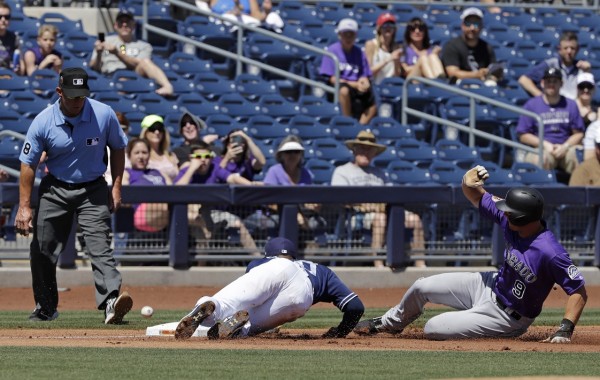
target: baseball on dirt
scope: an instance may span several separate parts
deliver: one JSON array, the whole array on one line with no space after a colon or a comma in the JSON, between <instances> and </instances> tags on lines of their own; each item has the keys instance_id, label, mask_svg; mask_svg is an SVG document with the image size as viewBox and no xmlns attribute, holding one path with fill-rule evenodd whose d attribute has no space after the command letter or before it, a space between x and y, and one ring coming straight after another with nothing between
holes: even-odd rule
<instances>
[{"instance_id":1,"label":"baseball on dirt","mask_svg":"<svg viewBox=\"0 0 600 380\"><path fill-rule=\"evenodd\" d=\"M141 309L141 313L143 317L148 318L152 317L154 311L152 307L150 306L145 306Z\"/></svg>"}]
</instances>

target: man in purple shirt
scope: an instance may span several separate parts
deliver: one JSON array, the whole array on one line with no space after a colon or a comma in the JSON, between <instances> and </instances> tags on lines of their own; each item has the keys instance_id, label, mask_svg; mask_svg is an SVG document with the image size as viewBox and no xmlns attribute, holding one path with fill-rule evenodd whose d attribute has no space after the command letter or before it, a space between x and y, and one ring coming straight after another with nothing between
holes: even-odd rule
<instances>
[{"instance_id":1,"label":"man in purple shirt","mask_svg":"<svg viewBox=\"0 0 600 380\"><path fill-rule=\"evenodd\" d=\"M359 322L354 331L360 334L375 334L381 332L399 332L422 314L425 304L430 302L449 306L459 310L440 314L432 318L425 324L424 333L427 338L437 340L491 337L511 337L523 335L541 312L543 303L555 284L561 287L568 296L564 316L558 330L544 341L552 343L569 343L587 300L584 278L542 218L544 206L543 196L534 188L520 187L510 189L504 200L485 192L482 185L490 176L484 167L479 165L467 171L463 178L462 189L465 196L479 211L481 216L492 220L501 227L506 245L502 267L496 272L464 273L450 273L435 275L417 280L406 293L399 304L380 317Z\"/></svg>"},{"instance_id":2,"label":"man in purple shirt","mask_svg":"<svg viewBox=\"0 0 600 380\"><path fill-rule=\"evenodd\" d=\"M544 144L544 169L553 169L560 167L570 175L577 165L576 147L581 144L584 134L584 124L575 101L566 98L559 93L562 83L562 74L558 68L547 68L545 72L542 81L543 94L527 101L523 108L541 116L544 126L544 140L540 141L538 134L538 125L534 118L522 115L519 119L516 131L521 143L534 147L539 147L540 142ZM528 162L539 164L538 154L528 152L524 158Z\"/></svg>"},{"instance_id":3,"label":"man in purple shirt","mask_svg":"<svg viewBox=\"0 0 600 380\"><path fill-rule=\"evenodd\" d=\"M341 110L343 115L357 118L361 124L365 125L375 116L377 111L373 92L370 81L371 71L366 57L361 48L355 45L358 28L357 21L347 18L340 21L336 29L340 41L329 46L327 50L338 57L340 68L340 89L339 98ZM335 63L329 56L323 56L319 74L327 77L329 84L335 84Z\"/></svg>"}]
</instances>

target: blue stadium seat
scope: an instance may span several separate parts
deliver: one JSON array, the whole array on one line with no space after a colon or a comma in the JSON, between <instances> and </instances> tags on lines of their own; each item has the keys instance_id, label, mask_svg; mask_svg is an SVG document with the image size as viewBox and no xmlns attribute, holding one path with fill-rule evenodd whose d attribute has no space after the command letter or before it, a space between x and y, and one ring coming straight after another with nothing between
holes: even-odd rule
<instances>
[{"instance_id":1,"label":"blue stadium seat","mask_svg":"<svg viewBox=\"0 0 600 380\"><path fill-rule=\"evenodd\" d=\"M227 94L223 94L219 99L217 103L220 112L226 113L235 118L240 122L246 122L250 117L255 115L260 112L260 107L247 100L237 93L229 93Z\"/></svg>"},{"instance_id":2,"label":"blue stadium seat","mask_svg":"<svg viewBox=\"0 0 600 380\"><path fill-rule=\"evenodd\" d=\"M155 93L151 92L137 94L136 98L137 106L138 111L142 112L146 112L148 114L166 115L167 114L178 111L178 105L176 101L169 100Z\"/></svg>"},{"instance_id":3,"label":"blue stadium seat","mask_svg":"<svg viewBox=\"0 0 600 380\"><path fill-rule=\"evenodd\" d=\"M404 78L398 77L389 77L380 82L378 85L374 86L374 92L377 98L378 110L378 115L400 119L402 95L404 84Z\"/></svg>"},{"instance_id":4,"label":"blue stadium seat","mask_svg":"<svg viewBox=\"0 0 600 380\"><path fill-rule=\"evenodd\" d=\"M367 2L360 2L354 4L353 9L354 17L360 24L365 25L375 26L378 16L386 11L375 4Z\"/></svg>"},{"instance_id":5,"label":"blue stadium seat","mask_svg":"<svg viewBox=\"0 0 600 380\"><path fill-rule=\"evenodd\" d=\"M291 118L288 123L289 132L300 137L307 143L315 139L326 137L332 137L330 130L328 126L320 123L313 117L300 114Z\"/></svg>"},{"instance_id":6,"label":"blue stadium seat","mask_svg":"<svg viewBox=\"0 0 600 380\"><path fill-rule=\"evenodd\" d=\"M140 136L141 130L141 122L148 114L144 112L134 111L125 113L125 116L129 122L130 126L129 131L129 136L134 137Z\"/></svg>"},{"instance_id":7,"label":"blue stadium seat","mask_svg":"<svg viewBox=\"0 0 600 380\"><path fill-rule=\"evenodd\" d=\"M311 172L313 184L318 185L326 185L330 184L333 173L335 166L330 162L326 160L315 158L310 158L304 163L305 168Z\"/></svg>"},{"instance_id":8,"label":"blue stadium seat","mask_svg":"<svg viewBox=\"0 0 600 380\"><path fill-rule=\"evenodd\" d=\"M168 16L168 5L160 4L150 4L148 10L148 24L168 31L177 34L179 30L180 21L173 19ZM169 57L177 48L176 43L172 38L166 37L150 31L148 31L146 41L152 45L153 49L153 57ZM166 9L167 13L166 16L159 13L154 14L152 13L153 9ZM141 34L138 38L142 38Z\"/></svg>"},{"instance_id":9,"label":"blue stadium seat","mask_svg":"<svg viewBox=\"0 0 600 380\"><path fill-rule=\"evenodd\" d=\"M327 137L323 138L314 139L310 146L311 152L316 158L326 160L337 166L338 165L351 161L353 156L349 149L341 142L331 137Z\"/></svg>"},{"instance_id":10,"label":"blue stadium seat","mask_svg":"<svg viewBox=\"0 0 600 380\"><path fill-rule=\"evenodd\" d=\"M397 159L389 162L386 168L390 181L395 184L408 185L434 185L438 184L432 180L430 173L428 169L421 168L408 161Z\"/></svg>"},{"instance_id":11,"label":"blue stadium seat","mask_svg":"<svg viewBox=\"0 0 600 380\"><path fill-rule=\"evenodd\" d=\"M469 147L457 140L440 139L436 142L435 146L438 158L442 160L454 162L456 166L457 161L468 162L476 162L481 160L477 149Z\"/></svg>"},{"instance_id":12,"label":"blue stadium seat","mask_svg":"<svg viewBox=\"0 0 600 380\"><path fill-rule=\"evenodd\" d=\"M42 14L39 18L39 25L48 24L55 25L58 29L60 34L64 35L68 32L75 30L79 31L83 31L83 28L81 20L71 20L61 13L55 12L47 12Z\"/></svg>"},{"instance_id":13,"label":"blue stadium seat","mask_svg":"<svg viewBox=\"0 0 600 380\"><path fill-rule=\"evenodd\" d=\"M501 167L501 166L491 162L483 162L479 164L484 166L487 170L490 176L485 182L488 185L499 185L512 187L517 186L522 186L523 184L515 179L515 176L511 169L505 169Z\"/></svg>"},{"instance_id":14,"label":"blue stadium seat","mask_svg":"<svg viewBox=\"0 0 600 380\"><path fill-rule=\"evenodd\" d=\"M11 70L4 68L0 68L0 89L7 91L22 91L29 88L29 78L18 75Z\"/></svg>"},{"instance_id":15,"label":"blue stadium seat","mask_svg":"<svg viewBox=\"0 0 600 380\"><path fill-rule=\"evenodd\" d=\"M220 109L218 103L209 101L198 93L193 92L186 94L182 94L178 97L177 102L178 108L181 112L188 111L202 118L208 117L208 116L220 113Z\"/></svg>"},{"instance_id":16,"label":"blue stadium seat","mask_svg":"<svg viewBox=\"0 0 600 380\"><path fill-rule=\"evenodd\" d=\"M9 166L13 167L18 164L19 160L18 159L23 145L23 141L14 137L6 136L0 139L0 163Z\"/></svg>"},{"instance_id":17,"label":"blue stadium seat","mask_svg":"<svg viewBox=\"0 0 600 380\"><path fill-rule=\"evenodd\" d=\"M10 25L10 29L15 32L18 36L22 37L25 33L31 33L36 34L38 29L38 19L14 12L14 9L12 9Z\"/></svg>"},{"instance_id":18,"label":"blue stadium seat","mask_svg":"<svg viewBox=\"0 0 600 380\"><path fill-rule=\"evenodd\" d=\"M282 19L286 21L286 24L297 25L301 24L305 21L313 20L316 16L316 13L314 9L311 9L302 2L291 0L293 1L283 1L279 3L278 11Z\"/></svg>"},{"instance_id":19,"label":"blue stadium seat","mask_svg":"<svg viewBox=\"0 0 600 380\"><path fill-rule=\"evenodd\" d=\"M447 161L433 160L429 167L430 174L433 180L438 183L443 184L458 185L462 183L462 179L464 174L464 169L457 167L454 163Z\"/></svg>"},{"instance_id":20,"label":"blue stadium seat","mask_svg":"<svg viewBox=\"0 0 600 380\"><path fill-rule=\"evenodd\" d=\"M369 126L380 143L387 145L393 145L399 139L404 139L408 138L412 139L416 138L414 127L410 125L404 125L392 118L378 116L373 118L369 124Z\"/></svg>"},{"instance_id":21,"label":"blue stadium seat","mask_svg":"<svg viewBox=\"0 0 600 380\"><path fill-rule=\"evenodd\" d=\"M101 74L95 71L91 70L86 70L88 74L88 85L93 96L94 93L99 92L116 92L114 85L110 78L108 78Z\"/></svg>"},{"instance_id":22,"label":"blue stadium seat","mask_svg":"<svg viewBox=\"0 0 600 380\"><path fill-rule=\"evenodd\" d=\"M205 120L207 127L207 134L216 134L221 137L224 137L230 130L235 129L242 129L242 125L237 122L238 121L226 114L219 113L217 114L209 115Z\"/></svg>"},{"instance_id":23,"label":"blue stadium seat","mask_svg":"<svg viewBox=\"0 0 600 380\"><path fill-rule=\"evenodd\" d=\"M115 91L111 92L99 92L94 94L94 99L106 104L112 107L114 111L119 111L125 113L137 111L137 103L134 95L122 95Z\"/></svg>"},{"instance_id":24,"label":"blue stadium seat","mask_svg":"<svg viewBox=\"0 0 600 380\"><path fill-rule=\"evenodd\" d=\"M277 86L273 83L265 80L259 76L251 74L239 74L234 80L236 91L247 99L253 101L258 101L262 95L271 94L278 94Z\"/></svg>"},{"instance_id":25,"label":"blue stadium seat","mask_svg":"<svg viewBox=\"0 0 600 380\"><path fill-rule=\"evenodd\" d=\"M194 75L193 81L196 85L196 91L210 101L217 101L222 95L227 94L234 93L236 89L233 81L226 79L219 75L213 72L201 72Z\"/></svg>"},{"instance_id":26,"label":"blue stadium seat","mask_svg":"<svg viewBox=\"0 0 600 380\"><path fill-rule=\"evenodd\" d=\"M403 139L397 141L395 145L398 154L398 158L411 162L420 167L424 168L429 166L433 160L437 158L437 152L435 148L425 142L415 139Z\"/></svg>"},{"instance_id":27,"label":"blue stadium seat","mask_svg":"<svg viewBox=\"0 0 600 380\"><path fill-rule=\"evenodd\" d=\"M299 110L299 106L294 102L289 101L279 94L265 94L260 97L257 104L261 113L271 116L279 122L285 124L294 116L298 114Z\"/></svg>"},{"instance_id":28,"label":"blue stadium seat","mask_svg":"<svg viewBox=\"0 0 600 380\"><path fill-rule=\"evenodd\" d=\"M154 92L156 85L152 79L142 77L133 71L125 69L120 69L113 72L111 79L114 85L115 90L125 93L143 93Z\"/></svg>"},{"instance_id":29,"label":"blue stadium seat","mask_svg":"<svg viewBox=\"0 0 600 380\"><path fill-rule=\"evenodd\" d=\"M341 115L337 115L332 117L328 124L332 135L336 140L342 141L355 138L361 130L365 129L357 120L351 117Z\"/></svg>"},{"instance_id":30,"label":"blue stadium seat","mask_svg":"<svg viewBox=\"0 0 600 380\"><path fill-rule=\"evenodd\" d=\"M36 69L29 77L30 89L35 93L39 94L45 97L49 97L53 95L58 84L59 77L57 72L51 69Z\"/></svg>"},{"instance_id":31,"label":"blue stadium seat","mask_svg":"<svg viewBox=\"0 0 600 380\"><path fill-rule=\"evenodd\" d=\"M4 108L0 110L0 130L8 130L23 134L26 134L28 129L30 125L30 121L26 117L15 111L8 109Z\"/></svg>"},{"instance_id":32,"label":"blue stadium seat","mask_svg":"<svg viewBox=\"0 0 600 380\"><path fill-rule=\"evenodd\" d=\"M515 162L511 168L514 175L515 180L529 186L560 186L563 185L556 180L556 173L552 170L545 170L531 163L523 162Z\"/></svg>"},{"instance_id":33,"label":"blue stadium seat","mask_svg":"<svg viewBox=\"0 0 600 380\"><path fill-rule=\"evenodd\" d=\"M289 132L285 126L269 115L254 115L248 119L245 130L247 131L248 135L254 139L265 140L270 140L287 136Z\"/></svg>"},{"instance_id":34,"label":"blue stadium seat","mask_svg":"<svg viewBox=\"0 0 600 380\"><path fill-rule=\"evenodd\" d=\"M337 2L322 1L316 3L315 9L317 17L325 24L329 24L336 25L339 20L346 18L354 18L354 13L352 9L345 8Z\"/></svg>"},{"instance_id":35,"label":"blue stadium seat","mask_svg":"<svg viewBox=\"0 0 600 380\"><path fill-rule=\"evenodd\" d=\"M63 47L73 54L78 55L89 56L94 49L94 44L97 38L86 33L82 31L75 29L76 30L71 30L65 33L64 36L57 45L60 45L61 49Z\"/></svg>"},{"instance_id":36,"label":"blue stadium seat","mask_svg":"<svg viewBox=\"0 0 600 380\"><path fill-rule=\"evenodd\" d=\"M300 108L300 113L313 117L321 123L326 124L335 116L340 114L340 109L338 105L327 101L327 99L310 95L301 95L298 100L298 104Z\"/></svg>"},{"instance_id":37,"label":"blue stadium seat","mask_svg":"<svg viewBox=\"0 0 600 380\"><path fill-rule=\"evenodd\" d=\"M20 113L23 115L36 115L43 110L50 104L50 100L40 97L29 91L12 91L5 97L0 99L0 103L2 103L5 109L9 109Z\"/></svg>"},{"instance_id":38,"label":"blue stadium seat","mask_svg":"<svg viewBox=\"0 0 600 380\"><path fill-rule=\"evenodd\" d=\"M178 74L188 78L193 78L196 74L204 72L211 72L212 70L210 61L206 60L202 60L194 55L181 52L173 52L169 57L169 68Z\"/></svg>"},{"instance_id":39,"label":"blue stadium seat","mask_svg":"<svg viewBox=\"0 0 600 380\"><path fill-rule=\"evenodd\" d=\"M169 132L171 139L171 146L179 146L183 141L178 142L178 138L183 140L183 138L180 134L180 125L179 125L182 113L180 112L173 112L162 115L164 116L164 124L166 128Z\"/></svg>"},{"instance_id":40,"label":"blue stadium seat","mask_svg":"<svg viewBox=\"0 0 600 380\"><path fill-rule=\"evenodd\" d=\"M373 158L372 163L375 167L386 168L390 162L398 160L398 153L395 147L389 145L386 150L380 154Z\"/></svg>"}]
</instances>

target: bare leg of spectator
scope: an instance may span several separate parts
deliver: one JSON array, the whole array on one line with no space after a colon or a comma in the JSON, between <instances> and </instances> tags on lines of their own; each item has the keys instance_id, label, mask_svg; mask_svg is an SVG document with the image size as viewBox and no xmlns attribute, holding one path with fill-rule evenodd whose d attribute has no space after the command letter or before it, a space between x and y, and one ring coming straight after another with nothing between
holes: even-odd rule
<instances>
[{"instance_id":1,"label":"bare leg of spectator","mask_svg":"<svg viewBox=\"0 0 600 380\"><path fill-rule=\"evenodd\" d=\"M160 87L154 91L160 95L164 96L173 95L173 87L163 71L151 61L148 59L143 59L137 66L135 72L145 77L153 79Z\"/></svg>"},{"instance_id":2,"label":"bare leg of spectator","mask_svg":"<svg viewBox=\"0 0 600 380\"><path fill-rule=\"evenodd\" d=\"M424 242L424 232L422 222L420 217L416 214L409 211L405 211L405 228L413 230L413 238L411 244L411 250L424 252L425 247ZM426 267L425 260L415 260L414 267Z\"/></svg>"},{"instance_id":3,"label":"bare leg of spectator","mask_svg":"<svg viewBox=\"0 0 600 380\"><path fill-rule=\"evenodd\" d=\"M379 249L383 246L385 233L386 223L386 214L382 212L377 212L373 214L372 229L372 241L371 246L374 250L374 251ZM384 264L383 260L374 260L374 266L379 268L383 268ZM376 251L372 254L376 256Z\"/></svg>"},{"instance_id":4,"label":"bare leg of spectator","mask_svg":"<svg viewBox=\"0 0 600 380\"><path fill-rule=\"evenodd\" d=\"M427 57L428 65L430 68L432 73L432 77L430 78L445 78L446 76L445 71L443 67L443 65L438 55L436 54L429 54Z\"/></svg>"},{"instance_id":5,"label":"bare leg of spectator","mask_svg":"<svg viewBox=\"0 0 600 380\"><path fill-rule=\"evenodd\" d=\"M361 116L359 122L360 124L365 125L369 124L370 121L376 116L377 112L377 105L373 105L367 109Z\"/></svg>"},{"instance_id":6,"label":"bare leg of spectator","mask_svg":"<svg viewBox=\"0 0 600 380\"><path fill-rule=\"evenodd\" d=\"M349 88L343 85L340 89L339 96L339 100L342 113L345 116L352 116L351 104L351 100Z\"/></svg>"}]
</instances>

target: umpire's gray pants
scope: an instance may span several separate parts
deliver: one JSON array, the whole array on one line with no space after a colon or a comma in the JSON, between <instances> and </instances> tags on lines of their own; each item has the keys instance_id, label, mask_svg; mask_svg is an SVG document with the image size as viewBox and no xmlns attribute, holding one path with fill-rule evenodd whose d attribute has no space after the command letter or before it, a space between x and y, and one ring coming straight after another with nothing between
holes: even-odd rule
<instances>
[{"instance_id":1,"label":"umpire's gray pants","mask_svg":"<svg viewBox=\"0 0 600 380\"><path fill-rule=\"evenodd\" d=\"M60 253L64 251L71 229L75 228L72 216L76 215L91 259L96 291L96 302L98 309L103 309L109 296L118 295L122 280L112 253L110 231L110 213L108 205L109 190L105 181L101 179L79 189L66 187L50 175L42 179L39 189L39 200L33 225L33 238L30 248L30 261L32 277L32 284L35 302L48 312L56 310L58 303L58 293L56 277L56 266Z\"/></svg>"}]
</instances>

